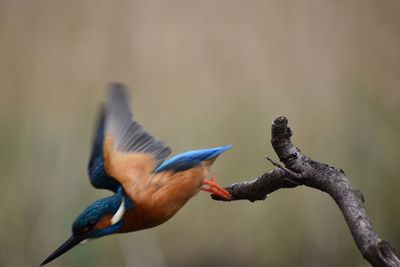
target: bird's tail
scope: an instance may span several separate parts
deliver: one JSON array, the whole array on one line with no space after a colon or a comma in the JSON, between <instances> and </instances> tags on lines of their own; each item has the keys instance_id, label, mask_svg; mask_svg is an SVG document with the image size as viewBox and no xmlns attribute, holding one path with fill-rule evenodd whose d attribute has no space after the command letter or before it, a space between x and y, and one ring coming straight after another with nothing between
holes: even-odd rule
<instances>
[{"instance_id":1,"label":"bird's tail","mask_svg":"<svg viewBox=\"0 0 400 267\"><path fill-rule=\"evenodd\" d=\"M210 149L209 149L211 153L208 158L205 159L204 162L207 167L209 167L213 164L217 157L223 153L228 150L233 146L231 145L228 145L224 146L218 147Z\"/></svg>"}]
</instances>

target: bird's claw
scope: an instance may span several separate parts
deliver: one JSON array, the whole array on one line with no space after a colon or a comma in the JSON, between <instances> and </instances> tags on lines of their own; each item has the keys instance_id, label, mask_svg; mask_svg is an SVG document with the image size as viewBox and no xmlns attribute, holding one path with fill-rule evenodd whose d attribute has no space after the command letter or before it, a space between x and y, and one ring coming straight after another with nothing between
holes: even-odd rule
<instances>
[{"instance_id":1,"label":"bird's claw","mask_svg":"<svg viewBox=\"0 0 400 267\"><path fill-rule=\"evenodd\" d=\"M231 200L231 196L229 192L216 183L216 178L217 177L213 176L209 179L211 180L204 180L203 183L203 187L201 187L201 190L205 191L210 192L215 195L218 196L223 199L227 200Z\"/></svg>"}]
</instances>

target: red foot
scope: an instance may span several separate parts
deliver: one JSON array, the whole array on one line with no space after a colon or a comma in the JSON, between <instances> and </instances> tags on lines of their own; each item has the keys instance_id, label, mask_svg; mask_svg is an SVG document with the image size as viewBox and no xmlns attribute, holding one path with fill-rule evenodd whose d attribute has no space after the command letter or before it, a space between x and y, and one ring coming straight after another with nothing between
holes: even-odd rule
<instances>
[{"instance_id":1,"label":"red foot","mask_svg":"<svg viewBox=\"0 0 400 267\"><path fill-rule=\"evenodd\" d=\"M216 177L214 176L213 176L209 179L211 180L204 180L203 182L203 186L208 186L206 187L202 187L201 190L209 192L222 198L222 199L229 200L231 199L231 197L230 193L215 182Z\"/></svg>"}]
</instances>

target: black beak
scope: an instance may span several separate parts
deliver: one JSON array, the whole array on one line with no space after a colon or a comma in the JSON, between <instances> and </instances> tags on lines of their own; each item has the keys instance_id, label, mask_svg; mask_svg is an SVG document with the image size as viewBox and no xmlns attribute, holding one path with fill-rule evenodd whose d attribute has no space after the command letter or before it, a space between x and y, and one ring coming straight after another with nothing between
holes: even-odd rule
<instances>
[{"instance_id":1,"label":"black beak","mask_svg":"<svg viewBox=\"0 0 400 267\"><path fill-rule=\"evenodd\" d=\"M72 236L66 241L56 250L46 259L42 262L40 266L42 266L52 261L68 251L84 240L87 237L84 235L80 236Z\"/></svg>"}]
</instances>

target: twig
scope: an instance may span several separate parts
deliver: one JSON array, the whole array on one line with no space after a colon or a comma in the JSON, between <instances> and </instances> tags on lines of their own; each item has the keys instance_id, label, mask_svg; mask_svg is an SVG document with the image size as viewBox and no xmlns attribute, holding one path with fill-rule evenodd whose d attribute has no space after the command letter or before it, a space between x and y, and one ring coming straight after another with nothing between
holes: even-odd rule
<instances>
[{"instance_id":1,"label":"twig","mask_svg":"<svg viewBox=\"0 0 400 267\"><path fill-rule=\"evenodd\" d=\"M296 178L300 178L302 177L301 174L294 172L282 165L277 162L271 158L267 156L268 157L264 157L269 161L275 166L281 169L291 176L295 177Z\"/></svg>"}]
</instances>

